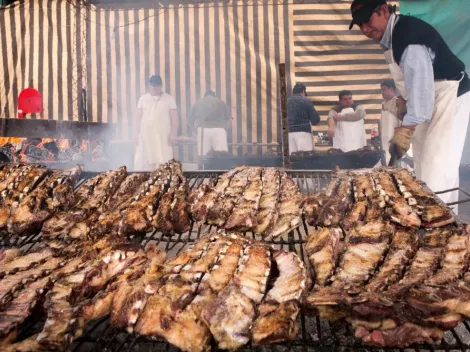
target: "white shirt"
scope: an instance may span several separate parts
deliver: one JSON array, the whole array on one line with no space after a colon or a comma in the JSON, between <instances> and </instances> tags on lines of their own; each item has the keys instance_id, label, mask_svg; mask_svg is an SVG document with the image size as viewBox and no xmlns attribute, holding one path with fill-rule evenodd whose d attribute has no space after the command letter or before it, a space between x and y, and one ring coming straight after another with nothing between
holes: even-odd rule
<instances>
[{"instance_id":1,"label":"white shirt","mask_svg":"<svg viewBox=\"0 0 470 352\"><path fill-rule=\"evenodd\" d=\"M431 120L434 108L435 93L434 92L434 77L433 64L435 57L435 53L429 48L423 45L411 44L406 47L398 64L403 72L406 92L408 97L407 106L407 112L403 120L403 126L413 125L417 125ZM384 49L389 49L392 44L392 21L389 20L385 33L380 43Z\"/></svg>"},{"instance_id":2,"label":"white shirt","mask_svg":"<svg viewBox=\"0 0 470 352\"><path fill-rule=\"evenodd\" d=\"M139 109L146 110L153 102L158 101L161 103L165 103L167 106L169 111L170 110L177 110L177 107L175 99L170 95L166 93L163 93L159 101L159 96L153 96L149 94L151 93L148 93L142 96L141 96L139 100L137 105L137 109Z\"/></svg>"}]
</instances>

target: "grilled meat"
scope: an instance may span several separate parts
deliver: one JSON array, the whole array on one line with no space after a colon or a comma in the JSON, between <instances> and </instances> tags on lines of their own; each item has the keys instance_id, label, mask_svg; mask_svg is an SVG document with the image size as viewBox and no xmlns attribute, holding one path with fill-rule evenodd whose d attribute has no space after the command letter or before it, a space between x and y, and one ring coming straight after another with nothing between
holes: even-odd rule
<instances>
[{"instance_id":1,"label":"grilled meat","mask_svg":"<svg viewBox=\"0 0 470 352\"><path fill-rule=\"evenodd\" d=\"M258 306L264 313L257 324L257 344L290 339L297 330L295 319L298 312L300 298L306 288L307 276L305 266L295 254L281 251L277 252L262 244L245 238L237 234L218 233L204 236L182 253L164 263L160 252L155 250L153 255L147 253L147 263L136 263L115 280L106 290L84 304L81 317L86 320L104 315L110 312L112 325L149 337L161 337L185 351L207 351L212 334L221 348L239 348L255 336L252 327L256 319Z\"/></svg>"},{"instance_id":2,"label":"grilled meat","mask_svg":"<svg viewBox=\"0 0 470 352\"><path fill-rule=\"evenodd\" d=\"M105 287L107 283L113 280L135 262L140 260L144 254L138 247L118 245L117 248L111 248L104 250L88 265L79 270L68 275L58 281L46 297L45 308L47 312L47 318L43 329L36 339L42 347L50 350L65 349L72 340L81 334L85 323L84 319L74 308L74 303L88 295L93 294Z\"/></svg>"},{"instance_id":3,"label":"grilled meat","mask_svg":"<svg viewBox=\"0 0 470 352\"><path fill-rule=\"evenodd\" d=\"M10 190L14 188L15 182L17 182L18 178L21 178L33 168L31 165L25 166L27 165L19 164L18 165L13 167L7 171L4 178L0 183L0 194L3 198L6 194L7 193L3 191L7 191Z\"/></svg>"},{"instance_id":4,"label":"grilled meat","mask_svg":"<svg viewBox=\"0 0 470 352\"><path fill-rule=\"evenodd\" d=\"M370 200L376 197L377 191L371 175L367 174L360 174L355 177L353 184L354 194L355 201L365 201Z\"/></svg>"},{"instance_id":5,"label":"grilled meat","mask_svg":"<svg viewBox=\"0 0 470 352\"><path fill-rule=\"evenodd\" d=\"M450 210L446 207L440 204L433 205L426 205L422 207L418 206L417 207L421 217L424 227L430 228L441 227L454 223L455 219Z\"/></svg>"},{"instance_id":6,"label":"grilled meat","mask_svg":"<svg viewBox=\"0 0 470 352\"><path fill-rule=\"evenodd\" d=\"M20 292L19 295L10 302L7 308L0 312L0 339L1 343L9 343L15 340L18 331L17 330L19 326L23 323L32 312L37 305L44 297L47 291L52 285L51 279L49 277L45 277L34 282Z\"/></svg>"},{"instance_id":7,"label":"grilled meat","mask_svg":"<svg viewBox=\"0 0 470 352\"><path fill-rule=\"evenodd\" d=\"M249 231L258 225L257 220L257 215L262 192L262 180L263 168L254 168L249 175L249 182L245 189L241 198L236 204L231 215L229 217L225 225L225 229L231 231Z\"/></svg>"},{"instance_id":8,"label":"grilled meat","mask_svg":"<svg viewBox=\"0 0 470 352\"><path fill-rule=\"evenodd\" d=\"M106 202L102 205L101 212L111 211L117 208L134 194L144 182L148 180L150 176L149 173L137 173L128 175L125 179L120 185L116 192L106 200Z\"/></svg>"},{"instance_id":9,"label":"grilled meat","mask_svg":"<svg viewBox=\"0 0 470 352\"><path fill-rule=\"evenodd\" d=\"M43 250L35 252L29 253L23 256L16 257L16 258L5 263L0 267L0 278L6 275L11 275L19 271L26 270L44 262L49 259L53 253L48 250Z\"/></svg>"},{"instance_id":10,"label":"grilled meat","mask_svg":"<svg viewBox=\"0 0 470 352\"><path fill-rule=\"evenodd\" d=\"M327 197L331 197L335 195L338 188L339 184L341 180L339 177L335 177L331 179L327 186L325 190L325 194Z\"/></svg>"},{"instance_id":11,"label":"grilled meat","mask_svg":"<svg viewBox=\"0 0 470 352\"><path fill-rule=\"evenodd\" d=\"M310 195L304 198L301 205L303 214L305 220L309 225L313 226L317 223L320 212L323 208L324 202L327 197L323 194L319 194L315 195Z\"/></svg>"},{"instance_id":12,"label":"grilled meat","mask_svg":"<svg viewBox=\"0 0 470 352\"><path fill-rule=\"evenodd\" d=\"M408 200L408 203L413 206L418 204L420 205L433 204L437 203L435 197L432 193L425 189L423 183L419 181L406 170L404 169L400 169L392 173L393 177L398 184L398 188L403 197Z\"/></svg>"},{"instance_id":13,"label":"grilled meat","mask_svg":"<svg viewBox=\"0 0 470 352\"><path fill-rule=\"evenodd\" d=\"M449 228L450 236L444 250L444 256L441 261L439 268L435 274L425 281L425 285L443 285L458 280L467 268L470 251L470 243L469 234L463 231L451 228Z\"/></svg>"},{"instance_id":14,"label":"grilled meat","mask_svg":"<svg viewBox=\"0 0 470 352\"><path fill-rule=\"evenodd\" d=\"M419 228L421 225L421 221L417 213L406 201L399 193L390 174L385 172L379 172L374 178L379 193L385 200L389 206L388 213L392 221L406 227Z\"/></svg>"},{"instance_id":15,"label":"grilled meat","mask_svg":"<svg viewBox=\"0 0 470 352\"><path fill-rule=\"evenodd\" d=\"M273 286L268 292L263 302L259 308L259 315L253 324L252 331L253 341L255 345L291 340L296 337L298 330L296 319L300 309L299 303L300 298L307 288L307 273L303 262L294 254L290 252L279 251L274 254L273 258L279 274L271 279L273 281Z\"/></svg>"},{"instance_id":16,"label":"grilled meat","mask_svg":"<svg viewBox=\"0 0 470 352\"><path fill-rule=\"evenodd\" d=\"M207 218L208 223L219 227L223 227L230 216L237 202L242 196L252 177L259 177L259 169L255 169L245 168L235 175L232 179L229 186L225 190L224 197L220 200L208 211Z\"/></svg>"},{"instance_id":17,"label":"grilled meat","mask_svg":"<svg viewBox=\"0 0 470 352\"><path fill-rule=\"evenodd\" d=\"M43 223L57 211L67 209L74 203L73 187L77 181L78 175L82 172L82 167L78 166L69 170L54 172L40 183L35 189L20 202L17 209L13 211L8 221L8 233L17 235L30 233L39 229Z\"/></svg>"},{"instance_id":18,"label":"grilled meat","mask_svg":"<svg viewBox=\"0 0 470 352\"><path fill-rule=\"evenodd\" d=\"M429 231L425 234L420 248L417 252L409 268L402 279L397 283L390 286L387 290L389 294L402 295L414 286L422 282L431 276L435 272L438 267L440 259L442 255L444 247L450 234L450 230L435 229Z\"/></svg>"},{"instance_id":19,"label":"grilled meat","mask_svg":"<svg viewBox=\"0 0 470 352\"><path fill-rule=\"evenodd\" d=\"M159 335L184 350L193 351L202 351L207 349L210 337L209 331L196 314L191 305L192 301L196 297L198 288L202 278L216 262L224 248L227 248L227 238L219 236L206 236L203 241L173 260L169 261L164 267L169 274L162 279L164 283L158 290L151 290L154 294L149 297L135 327L136 332L143 335Z\"/></svg>"},{"instance_id":20,"label":"grilled meat","mask_svg":"<svg viewBox=\"0 0 470 352\"><path fill-rule=\"evenodd\" d=\"M127 172L125 166L115 171L111 171L100 174L86 181L75 193L75 203L72 210L57 213L44 223L41 231L44 238L50 239L54 239L61 236L67 236L69 232L76 224L84 221L105 202L107 198L114 193L126 176Z\"/></svg>"},{"instance_id":21,"label":"grilled meat","mask_svg":"<svg viewBox=\"0 0 470 352\"><path fill-rule=\"evenodd\" d=\"M219 347L223 349L236 349L248 343L250 339L250 329L255 318L256 310L255 304L249 297L242 293L242 288L235 284L232 284L224 289L216 299L205 307L202 313L202 317L209 328L211 333L217 342Z\"/></svg>"},{"instance_id":22,"label":"grilled meat","mask_svg":"<svg viewBox=\"0 0 470 352\"><path fill-rule=\"evenodd\" d=\"M381 330L374 330L371 332L360 326L356 328L355 335L356 337L361 339L364 343L376 346L384 347L387 346L394 346L404 348L415 343L425 343L432 344L441 341L444 335L441 330L434 328L428 328L414 324L406 323L391 329Z\"/></svg>"},{"instance_id":23,"label":"grilled meat","mask_svg":"<svg viewBox=\"0 0 470 352\"><path fill-rule=\"evenodd\" d=\"M204 195L197 199L196 203L191 205L191 214L195 221L201 224L205 223L207 218L208 213L216 203L219 197L222 196L231 183L233 177L243 169L243 167L239 167L231 170L220 177L216 185L207 192L204 192ZM206 191L206 186L202 184L201 188Z\"/></svg>"},{"instance_id":24,"label":"grilled meat","mask_svg":"<svg viewBox=\"0 0 470 352\"><path fill-rule=\"evenodd\" d=\"M188 194L188 187L186 179L178 188L175 193L171 207L172 211L170 212L171 216L172 230L177 233L182 234L186 232L190 229L190 204L187 200Z\"/></svg>"},{"instance_id":25,"label":"grilled meat","mask_svg":"<svg viewBox=\"0 0 470 352\"><path fill-rule=\"evenodd\" d=\"M59 212L54 215L50 218L44 223L42 228L41 233L44 239L50 240L55 239L59 237L64 236L70 231L76 223L86 220L90 212L84 209L76 208L72 210Z\"/></svg>"},{"instance_id":26,"label":"grilled meat","mask_svg":"<svg viewBox=\"0 0 470 352\"><path fill-rule=\"evenodd\" d=\"M225 229L231 231L248 231L257 226L257 215L259 208L260 201L262 193L262 180L263 168L254 168L249 177L249 184L244 190L241 198L235 206L225 225Z\"/></svg>"},{"instance_id":27,"label":"grilled meat","mask_svg":"<svg viewBox=\"0 0 470 352\"><path fill-rule=\"evenodd\" d=\"M445 330L455 327L463 317L468 317L470 313L470 275L468 271L469 245L469 229L464 226L457 226L450 210L437 200L436 196L406 170L380 170L339 173L329 186L331 197L322 196L322 207L337 198L342 180L351 176L355 194L351 210L341 221L346 234L344 239L340 228L333 226L317 229L311 232L305 248L316 274L315 289L306 299L306 306L310 312L315 312L330 320L345 318L352 325L357 337L367 344L379 346L405 347L413 343L433 343L441 339ZM313 212L318 216L318 201Z\"/></svg>"},{"instance_id":28,"label":"grilled meat","mask_svg":"<svg viewBox=\"0 0 470 352\"><path fill-rule=\"evenodd\" d=\"M111 309L111 322L116 326L123 328L127 328L128 331L132 332L133 328L146 304L149 296L155 292L159 285L158 281L164 275L163 267L163 263L165 259L165 255L156 249L147 250L147 262L142 265L142 272L136 273L131 272L132 277L129 277L129 273L125 273L123 278L119 278L117 282L112 286L116 286Z\"/></svg>"},{"instance_id":29,"label":"grilled meat","mask_svg":"<svg viewBox=\"0 0 470 352\"><path fill-rule=\"evenodd\" d=\"M17 249L16 248L12 249L0 249L0 265L2 266L11 261L17 258L22 255L23 251L21 249Z\"/></svg>"},{"instance_id":30,"label":"grilled meat","mask_svg":"<svg viewBox=\"0 0 470 352\"><path fill-rule=\"evenodd\" d=\"M6 230L8 220L11 215L16 209L23 198L35 188L51 171L39 166L29 166L21 169L12 182L7 185L7 188L0 192L0 230Z\"/></svg>"},{"instance_id":31,"label":"grilled meat","mask_svg":"<svg viewBox=\"0 0 470 352\"><path fill-rule=\"evenodd\" d=\"M0 308L5 306L13 297L13 294L29 282L33 281L39 278L49 274L54 270L60 266L64 259L65 258L50 258L48 261L33 268L28 270L22 271L12 275L8 275L0 281Z\"/></svg>"},{"instance_id":32,"label":"grilled meat","mask_svg":"<svg viewBox=\"0 0 470 352\"><path fill-rule=\"evenodd\" d=\"M127 172L126 167L122 167L117 170L108 172L96 186L93 191L93 197L82 205L81 208L84 212L84 219L80 221L75 222L65 236L75 239L83 238L84 239L89 237L93 225L99 217L100 213L100 209L108 198L113 195L127 176ZM93 211L90 215L89 211Z\"/></svg>"},{"instance_id":33,"label":"grilled meat","mask_svg":"<svg viewBox=\"0 0 470 352\"><path fill-rule=\"evenodd\" d=\"M247 167L243 166L231 170L220 176L216 186L201 185L199 190L190 196L193 201L191 208L192 218L201 224L206 223L230 231L251 231L264 237L278 237L299 226L301 209L300 205L302 201L299 190L294 181L279 169L271 168Z\"/></svg>"},{"instance_id":34,"label":"grilled meat","mask_svg":"<svg viewBox=\"0 0 470 352\"><path fill-rule=\"evenodd\" d=\"M171 175L175 172L180 169L176 161L170 161L153 172L150 177L149 181L145 182L139 190L139 192L132 200L129 206L124 210L124 214L119 225L119 234L137 233L141 233L146 231L152 227L152 223L157 212L160 203L164 194L169 190Z\"/></svg>"},{"instance_id":35,"label":"grilled meat","mask_svg":"<svg viewBox=\"0 0 470 352\"><path fill-rule=\"evenodd\" d=\"M269 226L263 234L263 237L269 237L276 238L296 228L300 225L301 219L300 220L301 211L300 204L301 206L302 198L299 189L291 177L284 174L281 179L281 190L279 200L277 207L277 218L273 226Z\"/></svg>"},{"instance_id":36,"label":"grilled meat","mask_svg":"<svg viewBox=\"0 0 470 352\"><path fill-rule=\"evenodd\" d=\"M333 287L343 287L348 290L352 287L360 285L369 278L371 274L376 268L381 261L389 244L394 228L388 224L381 221L368 223L351 231L345 241L346 245L339 267L339 270L333 281Z\"/></svg>"},{"instance_id":37,"label":"grilled meat","mask_svg":"<svg viewBox=\"0 0 470 352\"><path fill-rule=\"evenodd\" d=\"M414 255L418 247L419 241L419 236L415 231L411 231L399 228L395 232L391 241L389 251L385 260L380 269L365 287L365 294L371 293L374 294L385 289L388 285L395 284L400 279L403 272L403 268L406 267L409 262Z\"/></svg>"},{"instance_id":38,"label":"grilled meat","mask_svg":"<svg viewBox=\"0 0 470 352\"><path fill-rule=\"evenodd\" d=\"M253 342L255 346L270 343L282 342L292 340L297 336L298 330L296 319L300 309L298 302L294 301L289 301L278 304L271 302L263 303L259 309L259 315L253 325L252 330Z\"/></svg>"},{"instance_id":39,"label":"grilled meat","mask_svg":"<svg viewBox=\"0 0 470 352\"><path fill-rule=\"evenodd\" d=\"M24 168L22 172L17 176L12 185L9 185L8 188L9 190L13 190L23 194L27 194L31 192L45 177L51 173L51 171L41 166L35 166L37 165Z\"/></svg>"},{"instance_id":40,"label":"grilled meat","mask_svg":"<svg viewBox=\"0 0 470 352\"><path fill-rule=\"evenodd\" d=\"M325 193L317 197L311 196L304 200L303 211L306 216L307 223L311 225L330 226L337 226L341 221L344 213L348 211L352 204L352 194L351 179L348 175L344 177L335 179L333 182L335 186L334 196L327 197Z\"/></svg>"},{"instance_id":41,"label":"grilled meat","mask_svg":"<svg viewBox=\"0 0 470 352\"><path fill-rule=\"evenodd\" d=\"M348 231L355 226L362 224L365 218L367 209L367 202L365 201L359 201L355 203L354 204L351 209L348 213L343 219L342 224L345 231Z\"/></svg>"},{"instance_id":42,"label":"grilled meat","mask_svg":"<svg viewBox=\"0 0 470 352\"><path fill-rule=\"evenodd\" d=\"M172 213L173 212L172 205L175 196L176 190L184 181L182 177L177 172L173 172L170 178L168 191L162 196L160 201L155 215L151 223L152 223L153 227L165 234L171 235L173 234Z\"/></svg>"},{"instance_id":43,"label":"grilled meat","mask_svg":"<svg viewBox=\"0 0 470 352\"><path fill-rule=\"evenodd\" d=\"M11 163L4 163L0 164L0 182L3 182L10 174L10 173L16 169L26 166L25 164Z\"/></svg>"},{"instance_id":44,"label":"grilled meat","mask_svg":"<svg viewBox=\"0 0 470 352\"><path fill-rule=\"evenodd\" d=\"M215 300L205 306L202 312L202 316L219 346L224 349L235 349L241 347L249 341L250 337L250 329L253 323L256 312L255 304L259 304L265 294L267 281L270 271L270 252L263 246L254 244L247 246L241 259L241 263L232 283L223 290Z\"/></svg>"},{"instance_id":45,"label":"grilled meat","mask_svg":"<svg viewBox=\"0 0 470 352\"><path fill-rule=\"evenodd\" d=\"M337 264L339 255L342 250L342 245L340 241L342 236L342 231L338 228L320 228L320 229L311 233L308 238L305 248L310 262L315 271L315 286L324 286L331 277Z\"/></svg>"},{"instance_id":46,"label":"grilled meat","mask_svg":"<svg viewBox=\"0 0 470 352\"><path fill-rule=\"evenodd\" d=\"M279 274L270 279L274 280L272 288L270 288L265 298L266 301L275 301L280 303L295 300L300 300L300 298L307 288L307 272L304 264L297 255L291 252L282 251L278 251L273 254L274 263Z\"/></svg>"},{"instance_id":47,"label":"grilled meat","mask_svg":"<svg viewBox=\"0 0 470 352\"><path fill-rule=\"evenodd\" d=\"M254 231L258 236L270 231L269 229L273 228L278 218L278 205L281 193L282 178L282 174L279 169L269 168L264 171L262 182L262 192L259 204L259 211L257 215L256 226Z\"/></svg>"},{"instance_id":48,"label":"grilled meat","mask_svg":"<svg viewBox=\"0 0 470 352\"><path fill-rule=\"evenodd\" d=\"M119 188L101 207L98 212L99 213L98 220L90 224L91 225L90 236L94 238L109 234L115 234L118 232L122 214L128 206L130 206L136 196L140 194L140 190L148 188L150 182L154 182L156 179L156 175L151 179L148 173L131 174L122 182Z\"/></svg>"},{"instance_id":49,"label":"grilled meat","mask_svg":"<svg viewBox=\"0 0 470 352\"><path fill-rule=\"evenodd\" d=\"M421 221L417 213L407 204L405 200L401 199L392 202L389 213L390 213L390 219L394 222L406 227L415 228L419 228L421 225Z\"/></svg>"}]
</instances>

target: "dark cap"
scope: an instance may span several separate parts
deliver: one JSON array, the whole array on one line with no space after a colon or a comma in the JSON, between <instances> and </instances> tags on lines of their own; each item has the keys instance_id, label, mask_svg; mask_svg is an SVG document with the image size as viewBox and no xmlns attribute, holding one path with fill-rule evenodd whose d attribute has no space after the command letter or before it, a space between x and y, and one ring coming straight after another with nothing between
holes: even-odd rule
<instances>
[{"instance_id":1,"label":"dark cap","mask_svg":"<svg viewBox=\"0 0 470 352\"><path fill-rule=\"evenodd\" d=\"M306 90L306 86L304 84L298 83L293 87L293 94L299 94L303 92L305 92L305 95L307 95Z\"/></svg>"},{"instance_id":2,"label":"dark cap","mask_svg":"<svg viewBox=\"0 0 470 352\"><path fill-rule=\"evenodd\" d=\"M148 81L149 84L154 87L158 87L162 86L162 79L160 75L154 75L150 77Z\"/></svg>"},{"instance_id":3,"label":"dark cap","mask_svg":"<svg viewBox=\"0 0 470 352\"><path fill-rule=\"evenodd\" d=\"M349 29L351 30L356 23L358 25L365 22L368 22L377 7L387 4L386 0L354 0L351 5L350 9L351 9L352 20L350 24Z\"/></svg>"}]
</instances>

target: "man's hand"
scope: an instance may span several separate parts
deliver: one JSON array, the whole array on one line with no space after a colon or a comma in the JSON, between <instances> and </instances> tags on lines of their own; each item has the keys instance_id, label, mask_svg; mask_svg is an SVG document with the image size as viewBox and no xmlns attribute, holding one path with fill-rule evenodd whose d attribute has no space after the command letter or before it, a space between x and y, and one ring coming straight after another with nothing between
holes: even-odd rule
<instances>
[{"instance_id":1,"label":"man's hand","mask_svg":"<svg viewBox=\"0 0 470 352\"><path fill-rule=\"evenodd\" d=\"M403 119L407 112L407 102L403 97L399 96L396 101L397 114L397 118L401 121L403 121Z\"/></svg>"},{"instance_id":2,"label":"man's hand","mask_svg":"<svg viewBox=\"0 0 470 352\"><path fill-rule=\"evenodd\" d=\"M328 130L328 135L331 139L332 138L335 136L335 132L334 128L331 128L331 126Z\"/></svg>"},{"instance_id":3,"label":"man's hand","mask_svg":"<svg viewBox=\"0 0 470 352\"><path fill-rule=\"evenodd\" d=\"M395 131L394 135L390 141L390 145L389 150L390 154L395 155L399 159L403 157L405 153L409 150L410 146L411 138L413 134L415 127L413 126L403 126L395 128Z\"/></svg>"},{"instance_id":4,"label":"man's hand","mask_svg":"<svg viewBox=\"0 0 470 352\"><path fill-rule=\"evenodd\" d=\"M337 121L341 121L343 120L343 116L339 114L335 114L333 117L334 120Z\"/></svg>"},{"instance_id":5,"label":"man's hand","mask_svg":"<svg viewBox=\"0 0 470 352\"><path fill-rule=\"evenodd\" d=\"M178 137L176 136L170 136L168 141L169 145L173 145L172 146L177 144L178 140Z\"/></svg>"}]
</instances>

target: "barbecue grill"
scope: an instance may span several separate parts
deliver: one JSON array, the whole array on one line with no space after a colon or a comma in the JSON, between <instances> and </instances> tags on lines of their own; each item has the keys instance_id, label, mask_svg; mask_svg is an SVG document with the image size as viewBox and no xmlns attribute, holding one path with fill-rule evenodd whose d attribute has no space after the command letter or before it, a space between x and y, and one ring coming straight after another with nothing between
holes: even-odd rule
<instances>
[{"instance_id":1,"label":"barbecue grill","mask_svg":"<svg viewBox=\"0 0 470 352\"><path fill-rule=\"evenodd\" d=\"M305 155L290 155L291 167L294 169L311 169L313 168L323 170L331 170L337 167L344 169L351 169L372 168L379 162L384 152L379 150L369 151L352 151L345 153L337 153L321 152L313 153L305 152Z\"/></svg>"},{"instance_id":2,"label":"barbecue grill","mask_svg":"<svg viewBox=\"0 0 470 352\"><path fill-rule=\"evenodd\" d=\"M249 346L244 350L264 350L281 351L288 350L301 351L440 351L470 351L470 323L466 321L446 333L440 345L415 345L408 349L384 348L374 348L363 345L356 340L350 327L342 322L332 323L322 319L299 314L298 320L299 326L299 332L295 340L287 343L269 345L256 348ZM106 318L89 323L83 335L75 341L71 349L75 352L104 351L117 352L173 351L177 350L164 340L152 340L132 335L110 326ZM146 245L152 243L168 252L171 257L178 254L190 244L198 239L204 234L216 229L210 226L198 226L192 224L190 230L185 234L168 237L156 231L140 236L135 236L132 240ZM332 172L319 170L288 170L288 174L293 177L303 194L310 194L318 191L326 185L331 178ZM306 240L309 226L304 222L299 228L280 238L264 241L274 247L296 252L305 263L309 266L303 247ZM33 235L15 239L9 242L3 237L0 241L0 247L21 247L27 252L41 243L40 234ZM216 178L225 171L194 171L185 173L191 188L197 187L204 182L210 182ZM30 336L40 331L42 322L30 322L21 333L20 338ZM77 187L87 179L98 174L91 172L84 172ZM468 198L457 203L470 202L470 194L459 188ZM256 237L251 232L244 235Z\"/></svg>"}]
</instances>

